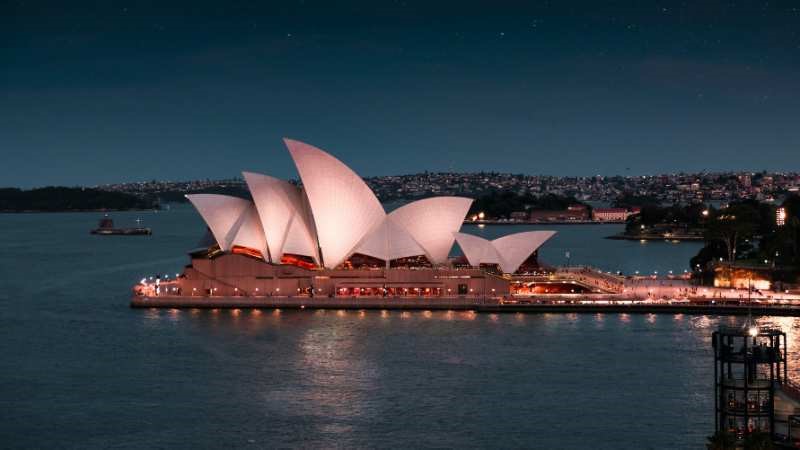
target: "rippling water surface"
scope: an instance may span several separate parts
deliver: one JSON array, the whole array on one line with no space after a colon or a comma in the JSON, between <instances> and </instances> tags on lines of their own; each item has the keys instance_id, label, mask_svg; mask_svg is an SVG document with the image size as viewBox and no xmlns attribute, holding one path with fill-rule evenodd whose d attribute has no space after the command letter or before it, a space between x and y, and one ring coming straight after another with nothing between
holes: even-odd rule
<instances>
[{"instance_id":1,"label":"rippling water surface","mask_svg":"<svg viewBox=\"0 0 800 450\"><path fill-rule=\"evenodd\" d=\"M132 310L127 307L130 285L147 273L177 272L187 261L185 254L199 239L203 227L190 209L178 208L168 212L114 214L120 226L140 216L156 231L152 237L90 237L98 214L0 215L0 447L146 448L277 447L509 447L582 449L587 448L700 448L713 426L713 387L710 336L717 323L735 323L733 318L709 316L597 314L490 315L461 312L250 311ZM541 255L555 257L565 247L610 268L625 261L653 271L694 251L680 244L640 244L602 240L601 236L620 230L620 226L562 226L560 240ZM765 318L783 326L795 352L798 323L795 319ZM593 244L601 252L611 252L603 257L591 256Z\"/></svg>"}]
</instances>

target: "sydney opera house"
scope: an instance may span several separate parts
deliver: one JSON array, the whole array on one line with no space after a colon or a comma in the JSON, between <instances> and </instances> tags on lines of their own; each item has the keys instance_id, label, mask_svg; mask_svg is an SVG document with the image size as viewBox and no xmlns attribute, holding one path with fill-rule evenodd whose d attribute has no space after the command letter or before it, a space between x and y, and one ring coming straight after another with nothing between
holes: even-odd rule
<instances>
[{"instance_id":1,"label":"sydney opera house","mask_svg":"<svg viewBox=\"0 0 800 450\"><path fill-rule=\"evenodd\" d=\"M537 248L556 233L549 231L534 231L512 234L491 241L459 231L472 202L469 198L447 196L428 198L409 203L388 213L361 177L331 154L305 143L285 138L285 143L298 171L301 185L257 173L242 173L253 200L223 195L199 194L187 196L205 222L212 237L203 247L191 252L191 262L176 280L154 283L143 280L135 289L138 296L217 297L302 297L319 299L345 297L388 297L499 298L508 295L514 275L535 268ZM450 257L455 244L460 247L464 257Z\"/></svg>"}]
</instances>

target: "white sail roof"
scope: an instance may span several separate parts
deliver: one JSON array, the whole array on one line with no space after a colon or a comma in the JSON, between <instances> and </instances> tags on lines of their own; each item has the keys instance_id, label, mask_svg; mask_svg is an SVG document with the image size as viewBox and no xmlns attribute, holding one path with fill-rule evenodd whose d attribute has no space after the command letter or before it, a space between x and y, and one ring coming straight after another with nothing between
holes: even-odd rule
<instances>
[{"instance_id":1,"label":"white sail roof","mask_svg":"<svg viewBox=\"0 0 800 450\"><path fill-rule=\"evenodd\" d=\"M324 151L305 143L289 139L284 139L297 168L310 205L316 229L323 264L330 269L336 267L352 254L357 244L384 219L385 211L371 190L358 175L337 159Z\"/></svg>"},{"instance_id":2,"label":"white sail roof","mask_svg":"<svg viewBox=\"0 0 800 450\"><path fill-rule=\"evenodd\" d=\"M279 263L284 253L291 253L313 257L318 263L316 240L313 226L307 204L300 188L286 181L265 175L251 172L243 172L243 176L252 195L259 217L264 229L269 250L269 255L272 262Z\"/></svg>"},{"instance_id":3,"label":"white sail roof","mask_svg":"<svg viewBox=\"0 0 800 450\"><path fill-rule=\"evenodd\" d=\"M481 237L459 232L455 232L454 237L470 265L476 267L482 264L500 264L500 259L498 253L490 241Z\"/></svg>"},{"instance_id":4,"label":"white sail roof","mask_svg":"<svg viewBox=\"0 0 800 450\"><path fill-rule=\"evenodd\" d=\"M254 205L251 201L231 196L212 194L194 194L185 196L196 208L208 226L221 249L229 252L234 245L238 245L254 249L266 254L267 246L263 230Z\"/></svg>"},{"instance_id":5,"label":"white sail roof","mask_svg":"<svg viewBox=\"0 0 800 450\"><path fill-rule=\"evenodd\" d=\"M462 233L454 233L455 238L470 264L477 267L481 264L498 264L504 273L515 273L522 263L547 240L557 233L553 231L528 231L509 235L490 241L478 236Z\"/></svg>"},{"instance_id":6,"label":"white sail roof","mask_svg":"<svg viewBox=\"0 0 800 450\"><path fill-rule=\"evenodd\" d=\"M259 251L264 259L267 259L268 247L262 225L255 206L252 202L248 202L249 204L247 208L243 213L238 229L232 243L232 247L237 246L245 247Z\"/></svg>"},{"instance_id":7,"label":"white sail roof","mask_svg":"<svg viewBox=\"0 0 800 450\"><path fill-rule=\"evenodd\" d=\"M514 273L524 261L546 241L557 233L554 231L528 231L507 235L492 241L492 245L497 251L501 259L501 267L505 273Z\"/></svg>"},{"instance_id":8,"label":"white sail roof","mask_svg":"<svg viewBox=\"0 0 800 450\"><path fill-rule=\"evenodd\" d=\"M425 251L425 254L433 264L442 264L446 262L454 241L453 233L459 230L472 203L472 199L462 197L445 196L425 199L412 202L392 211L389 215L393 221L402 226Z\"/></svg>"},{"instance_id":9,"label":"white sail roof","mask_svg":"<svg viewBox=\"0 0 800 450\"><path fill-rule=\"evenodd\" d=\"M393 221L391 215L387 215L376 227L371 230L357 246L354 252L372 256L386 261L425 254L424 250L414 239L405 228Z\"/></svg>"}]
</instances>

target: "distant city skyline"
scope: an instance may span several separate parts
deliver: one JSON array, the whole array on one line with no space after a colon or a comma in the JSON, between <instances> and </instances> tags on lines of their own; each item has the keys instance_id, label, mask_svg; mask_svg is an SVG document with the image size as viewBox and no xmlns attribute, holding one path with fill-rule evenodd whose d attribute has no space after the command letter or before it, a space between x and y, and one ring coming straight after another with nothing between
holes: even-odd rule
<instances>
[{"instance_id":1,"label":"distant city skyline","mask_svg":"<svg viewBox=\"0 0 800 450\"><path fill-rule=\"evenodd\" d=\"M385 202L444 195L478 197L500 191L539 197L550 193L579 200L612 202L630 197L649 198L664 203L690 203L727 202L748 199L773 202L800 192L800 173L742 172L668 174L623 177L617 176L566 177L483 172L466 173L430 172L416 174L370 177L364 177L365 181L378 198ZM239 196L247 195L246 183L242 178L215 180L154 181L100 185L100 189L158 198L164 201L182 201L187 193L222 193Z\"/></svg>"},{"instance_id":2,"label":"distant city skyline","mask_svg":"<svg viewBox=\"0 0 800 450\"><path fill-rule=\"evenodd\" d=\"M675 2L543 2L536 4L461 2L285 2L278 5L204 1L153 4L16 2L0 5L0 55L5 63L0 75L0 186L90 185L147 180L224 178L238 175L242 167L287 178L296 176L280 138L297 138L330 151L366 177L421 172L497 172L580 176L712 171L797 171L800 167L800 82L800 5L792 1L682 4Z\"/></svg>"}]
</instances>

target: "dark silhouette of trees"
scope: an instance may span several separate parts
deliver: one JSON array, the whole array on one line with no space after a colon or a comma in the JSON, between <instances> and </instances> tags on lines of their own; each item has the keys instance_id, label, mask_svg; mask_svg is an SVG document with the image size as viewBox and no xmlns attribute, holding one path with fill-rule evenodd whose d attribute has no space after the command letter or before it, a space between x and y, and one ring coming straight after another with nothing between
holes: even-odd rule
<instances>
[{"instance_id":1,"label":"dark silhouette of trees","mask_svg":"<svg viewBox=\"0 0 800 450\"><path fill-rule=\"evenodd\" d=\"M551 194L544 195L539 197L529 194L520 194L510 191L494 191L476 199L471 206L469 213L471 215L484 212L487 218L495 219L502 218L508 218L512 212L538 210L564 210L571 205L582 204L573 197L568 197Z\"/></svg>"},{"instance_id":2,"label":"dark silhouette of trees","mask_svg":"<svg viewBox=\"0 0 800 450\"><path fill-rule=\"evenodd\" d=\"M150 198L141 198L127 193L113 192L89 188L57 187L47 187L28 190L23 190L16 188L0 188L0 211L18 212L23 211L43 211L47 212L85 210L115 210L146 209L158 207L158 203Z\"/></svg>"}]
</instances>

